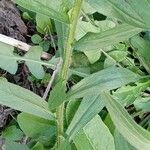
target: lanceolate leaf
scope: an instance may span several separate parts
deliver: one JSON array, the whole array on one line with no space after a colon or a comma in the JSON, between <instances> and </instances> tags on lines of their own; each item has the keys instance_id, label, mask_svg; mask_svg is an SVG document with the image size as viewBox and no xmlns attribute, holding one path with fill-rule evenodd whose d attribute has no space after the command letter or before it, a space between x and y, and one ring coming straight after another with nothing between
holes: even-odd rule
<instances>
[{"instance_id":1,"label":"lanceolate leaf","mask_svg":"<svg viewBox=\"0 0 150 150\"><path fill-rule=\"evenodd\" d=\"M100 90L105 88L109 90L115 89L132 82L134 82L140 79L141 77L137 74L134 73L129 70L124 68L111 67L109 68L108 68L93 74L85 78L75 85L72 88L68 94L68 99L73 98L73 97L76 98L84 97L87 93L91 93L91 90L95 92L96 94L98 91L98 94Z\"/></svg>"},{"instance_id":2,"label":"lanceolate leaf","mask_svg":"<svg viewBox=\"0 0 150 150\"><path fill-rule=\"evenodd\" d=\"M0 103L1 105L5 105L14 109L28 113L36 116L50 120L54 120L54 118L53 114L49 111L47 102L45 102L42 98L28 90L3 80L4 79L0 79Z\"/></svg>"},{"instance_id":3,"label":"lanceolate leaf","mask_svg":"<svg viewBox=\"0 0 150 150\"><path fill-rule=\"evenodd\" d=\"M99 93L97 94L92 94L93 93L95 93L91 91L91 93L91 94L87 94L83 99L77 111L68 128L66 132L68 135L70 140L74 138L74 137L77 133L80 130L93 118L103 109L104 105L103 101L100 98Z\"/></svg>"},{"instance_id":4,"label":"lanceolate leaf","mask_svg":"<svg viewBox=\"0 0 150 150\"><path fill-rule=\"evenodd\" d=\"M16 4L20 5L20 6L30 10L31 11L45 15L53 19L60 21L60 22L69 23L69 21L67 13L65 11L65 7L66 7L62 0L41 0L43 1L39 0L13 0Z\"/></svg>"},{"instance_id":5,"label":"lanceolate leaf","mask_svg":"<svg viewBox=\"0 0 150 150\"><path fill-rule=\"evenodd\" d=\"M149 150L150 148L150 132L148 131L147 131L134 122L133 120L124 108L114 99L108 94L110 93L105 92L101 92L101 97L105 103L105 104L114 123L117 129L129 143L135 147L135 148L140 149Z\"/></svg>"},{"instance_id":6,"label":"lanceolate leaf","mask_svg":"<svg viewBox=\"0 0 150 150\"><path fill-rule=\"evenodd\" d=\"M126 24L123 24L116 27L102 32L96 33L88 33L78 41L75 44L74 48L77 50L83 51L83 50L87 51L88 50L94 50L102 48L116 44L123 41L127 40L131 37L142 31L142 29L131 26Z\"/></svg>"},{"instance_id":7,"label":"lanceolate leaf","mask_svg":"<svg viewBox=\"0 0 150 150\"><path fill-rule=\"evenodd\" d=\"M105 125L99 116L98 115L90 121L83 129L83 133L85 134L87 142L88 140L92 148L89 150L115 150L114 140L113 137L110 132L106 125ZM77 138L78 138L78 134L74 141L76 146L78 147L76 148L81 147L78 149L83 150L84 150L84 148L85 142L81 140L83 139L81 137L80 142L79 142Z\"/></svg>"}]
</instances>

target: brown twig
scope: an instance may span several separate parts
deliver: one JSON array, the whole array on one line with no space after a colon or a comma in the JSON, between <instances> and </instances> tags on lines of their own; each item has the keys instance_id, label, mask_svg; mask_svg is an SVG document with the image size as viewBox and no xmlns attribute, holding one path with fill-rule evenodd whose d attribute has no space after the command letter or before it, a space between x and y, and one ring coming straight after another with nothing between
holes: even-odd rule
<instances>
[{"instance_id":1,"label":"brown twig","mask_svg":"<svg viewBox=\"0 0 150 150\"><path fill-rule=\"evenodd\" d=\"M23 42L10 37L6 36L2 34L0 34L0 42L2 42L6 44L10 45L17 48L21 49L21 50L26 52L29 51L30 47L31 49L31 46ZM51 55L45 52L42 52L42 54L41 58L48 60L51 56Z\"/></svg>"},{"instance_id":2,"label":"brown twig","mask_svg":"<svg viewBox=\"0 0 150 150\"><path fill-rule=\"evenodd\" d=\"M51 77L51 80L49 82L47 87L43 96L43 99L46 99L50 90L55 78L61 67L63 61L61 57L59 61L56 65L56 67Z\"/></svg>"}]
</instances>

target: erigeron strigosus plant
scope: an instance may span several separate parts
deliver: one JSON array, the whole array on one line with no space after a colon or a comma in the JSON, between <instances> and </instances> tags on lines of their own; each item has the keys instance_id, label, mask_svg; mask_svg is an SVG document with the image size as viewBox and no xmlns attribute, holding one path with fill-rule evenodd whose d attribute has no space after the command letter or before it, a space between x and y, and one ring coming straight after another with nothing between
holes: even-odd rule
<instances>
[{"instance_id":1,"label":"erigeron strigosus plant","mask_svg":"<svg viewBox=\"0 0 150 150\"><path fill-rule=\"evenodd\" d=\"M14 47L0 42L0 67L12 74L16 73L18 66L18 62L24 61L33 75L37 78L43 79L44 73L43 65L54 70L53 75L49 83L44 99L28 90L8 82L3 77L0 81L0 104L1 104L23 112L17 116L17 121L20 127L28 139L24 144L10 143L21 149L51 149L68 150L72 149L83 150L87 149L92 150L106 150L137 149L150 150L150 135L149 131L138 125L124 108L133 105L142 113L148 112L150 108L145 106L149 104L149 98L144 98L145 105L142 105L142 98L140 94L150 86L149 78L150 68L150 60L149 53L147 48L150 44L150 40L140 36L141 31L149 35L150 21L146 18L150 17L150 1L132 0L124 1L126 0L59 0L13 0L13 2L24 8L52 19L58 36L58 55L49 60L41 60L42 48L39 46L33 46L24 56L20 56L14 53ZM103 57L103 64L102 68L98 69L93 73L91 70L86 73L86 69L73 66L74 60L74 53L81 52L85 54L92 65ZM135 65L129 56L130 54L128 50L129 47L132 47L135 56L139 61L140 65L144 67L144 71ZM67 89L67 84L73 74L80 77L80 81ZM96 12L103 14L104 20L96 21L92 15ZM45 100L52 85L52 89L48 98L48 102ZM43 135L46 139L46 142L41 140ZM9 147L8 140L5 145Z\"/></svg>"}]
</instances>

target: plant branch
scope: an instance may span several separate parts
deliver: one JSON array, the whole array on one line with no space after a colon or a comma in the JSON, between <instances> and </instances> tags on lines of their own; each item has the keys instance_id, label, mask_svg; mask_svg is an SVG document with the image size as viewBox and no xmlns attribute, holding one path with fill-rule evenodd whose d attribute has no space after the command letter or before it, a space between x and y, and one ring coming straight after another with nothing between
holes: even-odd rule
<instances>
[{"instance_id":1,"label":"plant branch","mask_svg":"<svg viewBox=\"0 0 150 150\"><path fill-rule=\"evenodd\" d=\"M78 20L80 13L83 0L75 0L73 9L71 13L70 21L69 32L67 42L64 48L64 61L61 72L60 76L63 80L67 82L68 77L69 69L71 63L72 51L72 45L74 41L75 33ZM58 107L56 111L57 121L58 138L57 142L58 146L61 142L61 136L63 135L64 131L64 103Z\"/></svg>"},{"instance_id":2,"label":"plant branch","mask_svg":"<svg viewBox=\"0 0 150 150\"><path fill-rule=\"evenodd\" d=\"M30 50L29 49L31 48L31 46L23 42L10 37L6 36L2 34L0 34L0 42L3 42L4 43L12 46L20 49L26 52ZM42 54L41 58L48 60L51 56L51 55L45 52L42 52Z\"/></svg>"}]
</instances>

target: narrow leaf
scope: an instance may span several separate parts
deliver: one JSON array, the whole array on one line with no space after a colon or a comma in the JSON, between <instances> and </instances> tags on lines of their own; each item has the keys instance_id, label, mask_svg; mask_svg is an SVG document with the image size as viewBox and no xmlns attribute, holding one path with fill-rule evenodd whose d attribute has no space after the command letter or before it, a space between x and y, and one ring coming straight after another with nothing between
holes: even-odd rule
<instances>
[{"instance_id":1,"label":"narrow leaf","mask_svg":"<svg viewBox=\"0 0 150 150\"><path fill-rule=\"evenodd\" d=\"M114 44L118 44L116 43L122 42L129 39L130 38L135 35L142 31L142 29L132 26L125 24L123 24L111 29L98 33L88 33L82 38L78 41L76 42L74 48L81 51L84 49L86 51L90 50L94 50L102 48L113 45Z\"/></svg>"},{"instance_id":2,"label":"narrow leaf","mask_svg":"<svg viewBox=\"0 0 150 150\"><path fill-rule=\"evenodd\" d=\"M114 99L106 92L101 92L101 98L103 99L113 121L117 129L129 143L133 146L138 149L142 149L141 148L145 150L149 150L150 148L150 133L143 128L136 124L127 112L121 105L120 103L119 103Z\"/></svg>"},{"instance_id":3,"label":"narrow leaf","mask_svg":"<svg viewBox=\"0 0 150 150\"><path fill-rule=\"evenodd\" d=\"M74 137L77 133L80 130L93 118L101 111L104 106L104 104L102 100L100 98L99 94L92 94L92 92L91 90L91 94L87 94L83 99L77 111L74 116L74 117L71 122L66 132L68 135L70 139L70 140L74 138Z\"/></svg>"}]
</instances>

